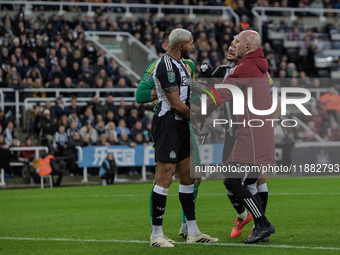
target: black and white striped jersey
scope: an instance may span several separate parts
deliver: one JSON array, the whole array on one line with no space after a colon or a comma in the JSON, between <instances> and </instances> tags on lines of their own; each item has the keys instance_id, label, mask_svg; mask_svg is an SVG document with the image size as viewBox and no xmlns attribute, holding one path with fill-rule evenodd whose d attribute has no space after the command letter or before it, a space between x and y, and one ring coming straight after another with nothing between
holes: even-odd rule
<instances>
[{"instance_id":1,"label":"black and white striped jersey","mask_svg":"<svg viewBox=\"0 0 340 255\"><path fill-rule=\"evenodd\" d=\"M218 67L213 71L212 75L213 77L218 79L222 81L226 79L230 74L232 74L235 68L233 63L229 63L226 65L222 65Z\"/></svg>"},{"instance_id":2,"label":"black and white striped jersey","mask_svg":"<svg viewBox=\"0 0 340 255\"><path fill-rule=\"evenodd\" d=\"M158 104L156 113L159 118L165 114L170 111L175 116L176 120L183 120L183 118L175 114L171 108L171 106L165 94L163 89L174 86L178 86L179 90L179 95L180 99L184 104L189 105L190 95L191 78L189 73L183 61L181 60L179 62L166 53L157 61L154 72L153 77L158 98Z\"/></svg>"}]
</instances>

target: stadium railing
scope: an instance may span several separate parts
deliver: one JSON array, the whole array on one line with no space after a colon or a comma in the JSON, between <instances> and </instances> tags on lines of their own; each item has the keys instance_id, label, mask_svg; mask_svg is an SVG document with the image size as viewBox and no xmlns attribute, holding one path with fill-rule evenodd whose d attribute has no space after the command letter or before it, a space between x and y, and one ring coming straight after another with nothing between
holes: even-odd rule
<instances>
[{"instance_id":1,"label":"stadium railing","mask_svg":"<svg viewBox=\"0 0 340 255\"><path fill-rule=\"evenodd\" d=\"M101 32L95 31L97 32L85 32L86 38L87 39L93 42L97 47L102 49L106 54L108 56L116 61L118 65L126 69L127 74L132 76L134 78L134 82L135 81L141 80L141 76L134 71L134 70L124 63L124 61L123 61L114 54L113 54L103 45L98 41L98 37L97 34ZM113 32L108 32L111 33L112 35L119 36L117 33ZM128 34L131 36L133 36L131 34L127 33Z\"/></svg>"},{"instance_id":2,"label":"stadium railing","mask_svg":"<svg viewBox=\"0 0 340 255\"><path fill-rule=\"evenodd\" d=\"M262 36L262 26L263 22L268 20L268 15L267 17L265 13L269 11L280 13L284 13L285 12L290 13L290 18L292 21L296 20L298 15L295 14L298 13L307 13L314 14L314 15L318 14L321 22L325 22L327 18L323 15L326 13L340 13L340 9L320 9L308 8L310 9L304 8L298 8L270 7L253 7L251 11L252 11L253 15L257 18L258 23L257 28L260 35Z\"/></svg>"},{"instance_id":3,"label":"stadium railing","mask_svg":"<svg viewBox=\"0 0 340 255\"><path fill-rule=\"evenodd\" d=\"M139 60L147 60L147 62L151 62L159 57L131 34L127 32L115 32L107 31L109 32L99 31L87 31L83 34L95 44L106 52L106 54L115 59L119 65L123 66L126 70L131 70L130 72L135 78L139 80L142 78L139 76L144 74L145 68L145 62ZM98 41L104 41L108 37L114 37L118 41L122 41L123 53L124 57L130 60L133 66L130 68L126 65L114 54L113 54L101 43Z\"/></svg>"},{"instance_id":4,"label":"stadium railing","mask_svg":"<svg viewBox=\"0 0 340 255\"><path fill-rule=\"evenodd\" d=\"M5 102L4 103L3 98L0 97L2 99L1 104L4 106L14 106L15 108L15 114L16 122L17 126L20 126L20 116L21 118L20 110L20 106L25 106L24 102L20 101L20 99L19 95L26 92L40 92L54 93L56 98L60 96L61 92L68 92L66 93L75 92L73 93L82 92L88 92L95 93L99 98L100 94L100 93L107 92L112 92L116 93L123 92L131 92L135 94L136 90L136 88L128 88L124 89L120 88L104 88L100 89L86 88L74 88L70 89L64 88L52 89L54 88L32 89L28 89L17 90L10 88L1 88L1 91L4 92L11 93L15 93L15 102ZM118 98L120 97L115 97Z\"/></svg>"},{"instance_id":5,"label":"stadium railing","mask_svg":"<svg viewBox=\"0 0 340 255\"><path fill-rule=\"evenodd\" d=\"M37 146L35 147L15 147L8 149L11 151L35 151L35 159L39 159L39 152L42 151L48 152L49 151L48 147L44 146ZM0 171L0 186L4 186L6 185L5 180L5 173L3 167ZM25 163L17 162L10 162L10 166L23 166L24 164Z\"/></svg>"},{"instance_id":6,"label":"stadium railing","mask_svg":"<svg viewBox=\"0 0 340 255\"><path fill-rule=\"evenodd\" d=\"M2 111L5 111L4 106L4 94L2 90L0 90L0 106Z\"/></svg>"},{"instance_id":7,"label":"stadium railing","mask_svg":"<svg viewBox=\"0 0 340 255\"><path fill-rule=\"evenodd\" d=\"M191 19L195 19L195 11L216 11L221 12L221 16L227 17L230 13L235 19L235 24L239 29L239 17L234 11L232 7L228 6L208 6L186 5L176 5L154 4L143 4L133 3L129 4L115 3L107 3L77 2L47 1L17 1L13 2L13 1L4 0L0 2L0 6L2 4L21 5L25 6L25 14L30 15L32 11L33 6L59 6L59 14L65 13L64 8L66 6L70 6L87 7L89 12L93 12L94 7L114 7L121 8L126 18L130 18L133 14L131 13L139 12L141 9L150 12L150 10L157 10L157 18L163 18L165 11L170 12L174 10L174 9L188 11Z\"/></svg>"},{"instance_id":8,"label":"stadium railing","mask_svg":"<svg viewBox=\"0 0 340 255\"><path fill-rule=\"evenodd\" d=\"M33 107L35 103L42 102L51 101L51 105L54 106L55 104L55 97L37 98L31 97L29 97L24 99L24 110L20 112L24 113L23 114L23 126L25 127L27 126L29 114L27 114L27 111L31 110ZM77 97L77 106L86 106L88 101L89 102L93 100L93 98L91 97ZM132 105L133 101L135 101L135 97L115 97L115 99L119 99L113 104L115 105L119 105L118 101L122 100L126 100L126 105ZM65 106L70 106L72 98L70 97L66 97L68 98L63 98L63 102ZM106 97L98 97L101 102L104 102L106 99Z\"/></svg>"}]
</instances>

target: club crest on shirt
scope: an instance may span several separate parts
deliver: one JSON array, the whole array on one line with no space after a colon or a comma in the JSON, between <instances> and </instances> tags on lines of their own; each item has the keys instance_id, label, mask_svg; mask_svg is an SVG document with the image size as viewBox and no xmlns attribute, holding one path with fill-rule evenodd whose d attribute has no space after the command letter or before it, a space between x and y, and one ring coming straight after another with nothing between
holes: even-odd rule
<instances>
[{"instance_id":1,"label":"club crest on shirt","mask_svg":"<svg viewBox=\"0 0 340 255\"><path fill-rule=\"evenodd\" d=\"M143 79L143 80L147 82L151 82L152 80L152 74L148 73L145 73Z\"/></svg>"},{"instance_id":2,"label":"club crest on shirt","mask_svg":"<svg viewBox=\"0 0 340 255\"><path fill-rule=\"evenodd\" d=\"M171 83L174 83L176 78L175 77L175 73L173 72L169 72L167 73L168 77L168 81Z\"/></svg>"},{"instance_id":3,"label":"club crest on shirt","mask_svg":"<svg viewBox=\"0 0 340 255\"><path fill-rule=\"evenodd\" d=\"M169 157L173 159L176 158L176 153L173 151L171 151Z\"/></svg>"},{"instance_id":4,"label":"club crest on shirt","mask_svg":"<svg viewBox=\"0 0 340 255\"><path fill-rule=\"evenodd\" d=\"M189 77L182 77L182 82L181 86L190 86L191 84L191 78Z\"/></svg>"}]
</instances>

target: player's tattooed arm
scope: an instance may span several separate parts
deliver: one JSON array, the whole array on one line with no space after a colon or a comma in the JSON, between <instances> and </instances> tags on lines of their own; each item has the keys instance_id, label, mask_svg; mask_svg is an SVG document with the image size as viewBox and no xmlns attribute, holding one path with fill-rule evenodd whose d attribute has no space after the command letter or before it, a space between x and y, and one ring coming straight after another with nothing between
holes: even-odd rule
<instances>
[{"instance_id":1,"label":"player's tattooed arm","mask_svg":"<svg viewBox=\"0 0 340 255\"><path fill-rule=\"evenodd\" d=\"M168 88L163 88L163 90L171 106L172 110L178 115L184 118L185 119L190 120L190 113L189 109L180 99L179 94L179 90L177 84L176 86L166 87Z\"/></svg>"},{"instance_id":2,"label":"player's tattooed arm","mask_svg":"<svg viewBox=\"0 0 340 255\"><path fill-rule=\"evenodd\" d=\"M168 94L172 94L174 92L178 92L178 86L177 85L175 86L168 87L163 89L165 93L166 92Z\"/></svg>"}]
</instances>

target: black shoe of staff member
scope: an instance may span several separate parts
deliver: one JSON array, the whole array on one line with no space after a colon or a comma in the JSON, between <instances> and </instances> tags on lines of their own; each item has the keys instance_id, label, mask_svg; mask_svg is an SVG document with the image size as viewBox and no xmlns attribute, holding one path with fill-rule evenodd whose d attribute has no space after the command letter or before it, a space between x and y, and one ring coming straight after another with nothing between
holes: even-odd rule
<instances>
[{"instance_id":1,"label":"black shoe of staff member","mask_svg":"<svg viewBox=\"0 0 340 255\"><path fill-rule=\"evenodd\" d=\"M270 223L269 227L261 227L258 225L255 226L255 230L253 231L252 235L246 239L242 241L246 244L251 244L259 242L261 240L266 237L270 236L270 235L275 233L275 227Z\"/></svg>"}]
</instances>

